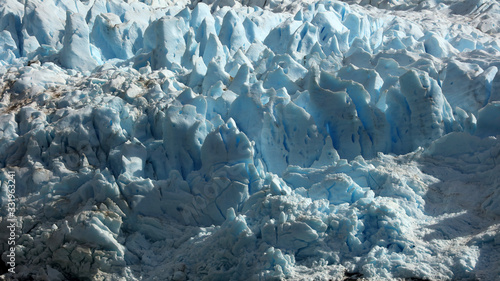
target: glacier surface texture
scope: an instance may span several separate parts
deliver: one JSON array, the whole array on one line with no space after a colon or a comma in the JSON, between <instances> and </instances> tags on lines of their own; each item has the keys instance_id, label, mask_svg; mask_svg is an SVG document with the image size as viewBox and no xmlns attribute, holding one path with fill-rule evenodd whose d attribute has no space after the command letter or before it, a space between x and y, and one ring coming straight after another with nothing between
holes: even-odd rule
<instances>
[{"instance_id":1,"label":"glacier surface texture","mask_svg":"<svg viewBox=\"0 0 500 281\"><path fill-rule=\"evenodd\" d=\"M140 0L0 0L0 254L1 280L451 280L500 280L500 4L494 0L364 0L350 1L206 0L200 1ZM15 275L9 273L9 200L11 175L15 175Z\"/></svg>"}]
</instances>

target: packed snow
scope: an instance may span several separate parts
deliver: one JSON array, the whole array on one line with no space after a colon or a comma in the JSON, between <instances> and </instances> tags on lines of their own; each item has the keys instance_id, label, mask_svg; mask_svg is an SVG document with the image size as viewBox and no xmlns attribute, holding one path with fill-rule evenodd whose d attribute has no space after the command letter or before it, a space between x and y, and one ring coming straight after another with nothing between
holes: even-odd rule
<instances>
[{"instance_id":1,"label":"packed snow","mask_svg":"<svg viewBox=\"0 0 500 281\"><path fill-rule=\"evenodd\" d=\"M0 0L0 215L1 280L234 280L500 280L500 35L500 4L493 0L397 0L305 1L223 0L185 1L155 0L32 0ZM15 274L9 273L8 210L11 175L15 173L16 221Z\"/></svg>"}]
</instances>

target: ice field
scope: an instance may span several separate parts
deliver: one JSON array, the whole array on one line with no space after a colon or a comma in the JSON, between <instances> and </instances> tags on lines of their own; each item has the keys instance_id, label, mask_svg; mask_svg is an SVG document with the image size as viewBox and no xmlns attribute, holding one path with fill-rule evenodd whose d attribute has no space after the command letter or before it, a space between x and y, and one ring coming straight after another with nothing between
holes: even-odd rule
<instances>
[{"instance_id":1,"label":"ice field","mask_svg":"<svg viewBox=\"0 0 500 281\"><path fill-rule=\"evenodd\" d=\"M467 280L500 280L500 3L495 0L385 0L340 1L214 0L202 1L138 0L0 0L0 227L0 280ZM10 263L10 240L15 242L15 264ZM15 238L9 240L11 220L16 222Z\"/></svg>"}]
</instances>

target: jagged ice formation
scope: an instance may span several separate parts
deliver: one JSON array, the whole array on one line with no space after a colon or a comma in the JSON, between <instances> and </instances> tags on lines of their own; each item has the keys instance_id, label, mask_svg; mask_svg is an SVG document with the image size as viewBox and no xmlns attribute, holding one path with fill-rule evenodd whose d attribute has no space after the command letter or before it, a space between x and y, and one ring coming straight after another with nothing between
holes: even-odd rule
<instances>
[{"instance_id":1,"label":"jagged ice formation","mask_svg":"<svg viewBox=\"0 0 500 281\"><path fill-rule=\"evenodd\" d=\"M188 1L151 0L147 1L87 0L30 1L0 0L0 130L1 228L5 230L8 172L15 171L18 233L16 278L42 280L341 280L345 278L449 280L492 280L500 278L500 179L500 141L500 50L498 2L494 1L283 1L242 0ZM8 243L2 229L0 248L5 262Z\"/></svg>"}]
</instances>

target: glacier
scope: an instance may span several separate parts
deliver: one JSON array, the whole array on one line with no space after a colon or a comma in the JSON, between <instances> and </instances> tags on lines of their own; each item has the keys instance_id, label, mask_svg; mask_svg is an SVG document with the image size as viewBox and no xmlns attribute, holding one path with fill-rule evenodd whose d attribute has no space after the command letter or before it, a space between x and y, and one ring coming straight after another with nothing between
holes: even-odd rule
<instances>
[{"instance_id":1,"label":"glacier","mask_svg":"<svg viewBox=\"0 0 500 281\"><path fill-rule=\"evenodd\" d=\"M395 0L306 0L302 1L226 0L85 0L0 0L0 229L0 279L5 280L490 280L500 279L500 133L500 6L496 0ZM15 173L16 274L8 272L9 178Z\"/></svg>"}]
</instances>

